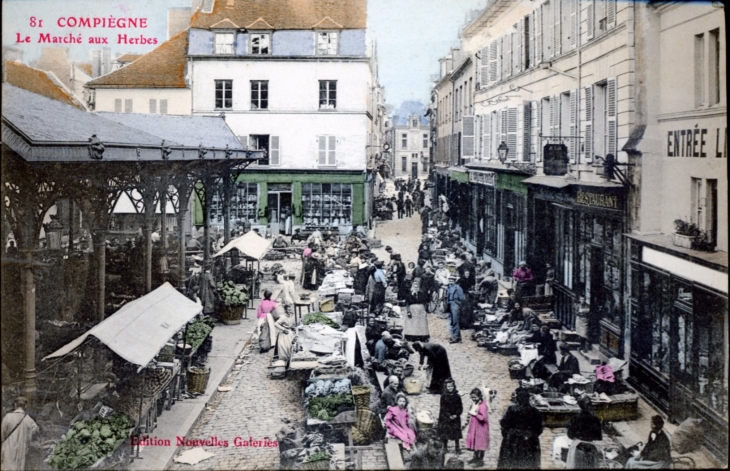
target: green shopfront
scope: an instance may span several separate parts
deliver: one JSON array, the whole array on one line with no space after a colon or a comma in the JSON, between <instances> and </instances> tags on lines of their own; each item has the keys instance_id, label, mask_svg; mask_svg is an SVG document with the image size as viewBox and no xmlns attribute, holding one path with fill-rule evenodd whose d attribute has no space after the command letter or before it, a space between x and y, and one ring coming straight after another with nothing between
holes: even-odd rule
<instances>
[{"instance_id":1,"label":"green shopfront","mask_svg":"<svg viewBox=\"0 0 730 471\"><path fill-rule=\"evenodd\" d=\"M312 172L302 173L268 170L264 172L243 172L234 184L230 201L230 220L232 229L244 230L255 227L263 232L268 229L272 234L291 234L295 229L312 230L331 230L338 229L341 234L346 234L355 226L367 224L366 203L367 176L365 172ZM211 198L210 217L210 227L223 227L224 206L222 200L222 192L217 192ZM203 224L203 211L199 201L195 197L194 224L199 226Z\"/></svg>"}]
</instances>

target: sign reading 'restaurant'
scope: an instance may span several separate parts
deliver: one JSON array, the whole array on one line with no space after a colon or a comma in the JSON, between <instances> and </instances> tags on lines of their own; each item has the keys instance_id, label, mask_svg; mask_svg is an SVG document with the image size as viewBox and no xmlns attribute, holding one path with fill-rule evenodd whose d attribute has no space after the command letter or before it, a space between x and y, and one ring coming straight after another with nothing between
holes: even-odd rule
<instances>
[{"instance_id":1,"label":"sign reading 'restaurant'","mask_svg":"<svg viewBox=\"0 0 730 471\"><path fill-rule=\"evenodd\" d=\"M619 209L619 201L617 196L608 194L594 193L582 191L578 191L575 200L577 204L610 209Z\"/></svg>"},{"instance_id":2,"label":"sign reading 'restaurant'","mask_svg":"<svg viewBox=\"0 0 730 471\"><path fill-rule=\"evenodd\" d=\"M711 129L694 127L694 128L668 131L667 144L667 156L672 157L727 158L727 128L724 129L720 128Z\"/></svg>"}]
</instances>

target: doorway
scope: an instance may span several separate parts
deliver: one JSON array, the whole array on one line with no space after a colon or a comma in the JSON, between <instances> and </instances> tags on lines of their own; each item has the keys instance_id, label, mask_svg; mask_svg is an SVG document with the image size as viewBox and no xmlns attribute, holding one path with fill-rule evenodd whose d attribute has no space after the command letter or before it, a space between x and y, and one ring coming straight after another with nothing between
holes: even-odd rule
<instances>
[{"instance_id":1,"label":"doorway","mask_svg":"<svg viewBox=\"0 0 730 471\"><path fill-rule=\"evenodd\" d=\"M291 235L292 217L292 194L290 184L280 186L271 183L268 193L268 218L272 237L280 234Z\"/></svg>"},{"instance_id":2,"label":"doorway","mask_svg":"<svg viewBox=\"0 0 730 471\"><path fill-rule=\"evenodd\" d=\"M414 180L418 179L418 162L412 162L412 173L411 175Z\"/></svg>"}]
</instances>

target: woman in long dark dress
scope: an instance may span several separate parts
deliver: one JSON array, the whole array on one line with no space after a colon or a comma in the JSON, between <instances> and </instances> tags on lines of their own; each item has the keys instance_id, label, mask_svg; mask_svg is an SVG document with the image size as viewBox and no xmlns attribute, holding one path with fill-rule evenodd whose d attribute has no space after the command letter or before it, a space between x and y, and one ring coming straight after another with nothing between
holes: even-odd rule
<instances>
[{"instance_id":1,"label":"woman in long dark dress","mask_svg":"<svg viewBox=\"0 0 730 471\"><path fill-rule=\"evenodd\" d=\"M430 342L414 342L413 347L420 355L419 362L419 370L422 366L425 358L428 358L428 364L432 369L431 378L431 382L428 389L433 394L440 394L444 381L451 377L450 367L447 353L444 347L438 344Z\"/></svg>"},{"instance_id":2,"label":"woman in long dark dress","mask_svg":"<svg viewBox=\"0 0 730 471\"><path fill-rule=\"evenodd\" d=\"M460 455L460 441L463 437L461 427L461 422L460 417L463 412L463 404L460 396L457 390L453 379L449 378L444 381L443 389L440 400L440 407L437 431L438 436L444 444L444 449L448 449L448 440L455 440L455 453Z\"/></svg>"},{"instance_id":3,"label":"woman in long dark dress","mask_svg":"<svg viewBox=\"0 0 730 471\"><path fill-rule=\"evenodd\" d=\"M406 340L423 342L429 340L430 334L428 323L426 306L429 300L432 282L430 282L426 271L422 276L413 280L408 291L403 299L407 301L408 305L406 318L403 323L403 334Z\"/></svg>"},{"instance_id":4,"label":"woman in long dark dress","mask_svg":"<svg viewBox=\"0 0 730 471\"><path fill-rule=\"evenodd\" d=\"M530 393L524 389L517 389L517 404L509 406L500 422L503 440L501 445L497 468L502 469L539 469L541 459L540 442L539 437L543 430L543 423L541 413L529 403Z\"/></svg>"}]
</instances>

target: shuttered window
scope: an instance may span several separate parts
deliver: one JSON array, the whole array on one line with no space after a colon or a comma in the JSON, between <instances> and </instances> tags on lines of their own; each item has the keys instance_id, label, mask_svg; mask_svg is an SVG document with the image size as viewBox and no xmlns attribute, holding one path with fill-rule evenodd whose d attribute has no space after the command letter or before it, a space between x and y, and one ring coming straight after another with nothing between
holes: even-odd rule
<instances>
[{"instance_id":1,"label":"shuttered window","mask_svg":"<svg viewBox=\"0 0 730 471\"><path fill-rule=\"evenodd\" d=\"M539 135L541 131L541 101L536 100L531 103L530 109L531 113L530 130L530 142L531 152L530 161L537 162L541 161L541 139Z\"/></svg>"},{"instance_id":2,"label":"shuttered window","mask_svg":"<svg viewBox=\"0 0 730 471\"><path fill-rule=\"evenodd\" d=\"M578 90L571 90L569 97L569 127L568 131L570 138L567 143L569 151L569 156L571 163L575 164L577 162L578 146L578 141L575 137L577 133Z\"/></svg>"},{"instance_id":3,"label":"shuttered window","mask_svg":"<svg viewBox=\"0 0 730 471\"><path fill-rule=\"evenodd\" d=\"M318 139L319 148L318 157L318 164L324 166L332 166L336 165L336 136L319 136Z\"/></svg>"},{"instance_id":4,"label":"shuttered window","mask_svg":"<svg viewBox=\"0 0 730 471\"><path fill-rule=\"evenodd\" d=\"M511 75L511 66L512 56L511 51L512 35L508 33L501 37L502 51L501 57L502 63L501 72L503 78L507 77Z\"/></svg>"},{"instance_id":5,"label":"shuttered window","mask_svg":"<svg viewBox=\"0 0 730 471\"><path fill-rule=\"evenodd\" d=\"M482 156L485 160L491 158L491 113L488 113L482 116Z\"/></svg>"},{"instance_id":6,"label":"shuttered window","mask_svg":"<svg viewBox=\"0 0 730 471\"><path fill-rule=\"evenodd\" d=\"M562 27L561 14L561 8L562 0L552 0L553 7L552 8L553 36L553 42L552 57L557 57L561 54L562 42L562 32L561 25Z\"/></svg>"},{"instance_id":7,"label":"shuttered window","mask_svg":"<svg viewBox=\"0 0 730 471\"><path fill-rule=\"evenodd\" d=\"M507 110L506 131L505 129L506 137L506 143L509 148L508 160L514 160L517 158L518 144L518 111L517 107L508 107Z\"/></svg>"},{"instance_id":8,"label":"shuttered window","mask_svg":"<svg viewBox=\"0 0 730 471\"><path fill-rule=\"evenodd\" d=\"M590 40L594 38L595 34L595 0L587 0L586 15L585 29L586 33L586 39Z\"/></svg>"},{"instance_id":9,"label":"shuttered window","mask_svg":"<svg viewBox=\"0 0 730 471\"><path fill-rule=\"evenodd\" d=\"M579 42L578 36L579 14L580 5L579 0L568 0L570 5L570 48L572 49L576 48Z\"/></svg>"},{"instance_id":10,"label":"shuttered window","mask_svg":"<svg viewBox=\"0 0 730 471\"><path fill-rule=\"evenodd\" d=\"M149 102L149 113L152 114L156 114L157 112L157 100L155 99L150 99Z\"/></svg>"},{"instance_id":11,"label":"shuttered window","mask_svg":"<svg viewBox=\"0 0 730 471\"><path fill-rule=\"evenodd\" d=\"M280 136L270 136L270 155L269 164L275 166L280 165L281 161L281 157Z\"/></svg>"},{"instance_id":12,"label":"shuttered window","mask_svg":"<svg viewBox=\"0 0 730 471\"><path fill-rule=\"evenodd\" d=\"M552 1L544 3L541 7L542 37L542 59L548 61L552 56L552 46L554 26L552 19L552 5Z\"/></svg>"},{"instance_id":13,"label":"shuttered window","mask_svg":"<svg viewBox=\"0 0 730 471\"><path fill-rule=\"evenodd\" d=\"M487 45L480 50L480 66L479 71L480 79L480 83L481 89L489 85L490 79L489 67L490 61L490 47L491 46Z\"/></svg>"},{"instance_id":14,"label":"shuttered window","mask_svg":"<svg viewBox=\"0 0 730 471\"><path fill-rule=\"evenodd\" d=\"M168 100L166 99L161 99L159 102L159 110L160 114L167 114L168 112Z\"/></svg>"},{"instance_id":15,"label":"shuttered window","mask_svg":"<svg viewBox=\"0 0 730 471\"><path fill-rule=\"evenodd\" d=\"M534 45L531 44L532 64L537 65L542 62L542 6L535 9L532 13L533 20L532 23Z\"/></svg>"},{"instance_id":16,"label":"shuttered window","mask_svg":"<svg viewBox=\"0 0 730 471\"><path fill-rule=\"evenodd\" d=\"M593 86L583 87L582 106L582 111L583 115L581 120L582 134L584 138L584 163L589 163L593 162L593 144L594 140L593 131L593 109L594 105L593 100Z\"/></svg>"},{"instance_id":17,"label":"shuttered window","mask_svg":"<svg viewBox=\"0 0 730 471\"><path fill-rule=\"evenodd\" d=\"M617 155L617 82L615 78L607 78L606 93L606 155L613 154L615 158Z\"/></svg>"},{"instance_id":18,"label":"shuttered window","mask_svg":"<svg viewBox=\"0 0 730 471\"><path fill-rule=\"evenodd\" d=\"M617 4L617 0L606 0L606 9L607 29L615 28L616 24Z\"/></svg>"},{"instance_id":19,"label":"shuttered window","mask_svg":"<svg viewBox=\"0 0 730 471\"><path fill-rule=\"evenodd\" d=\"M462 158L466 159L470 159L474 158L475 137L474 120L474 116L463 116L462 133Z\"/></svg>"},{"instance_id":20,"label":"shuttered window","mask_svg":"<svg viewBox=\"0 0 730 471\"><path fill-rule=\"evenodd\" d=\"M490 85L495 84L498 80L498 68L499 60L498 62L499 46L499 41L496 39L492 40L489 46L489 81Z\"/></svg>"},{"instance_id":21,"label":"shuttered window","mask_svg":"<svg viewBox=\"0 0 730 471\"><path fill-rule=\"evenodd\" d=\"M123 99L115 99L115 112L120 113L123 111L122 100Z\"/></svg>"},{"instance_id":22,"label":"shuttered window","mask_svg":"<svg viewBox=\"0 0 730 471\"><path fill-rule=\"evenodd\" d=\"M124 102L124 112L127 113L133 113L133 100L131 99L125 99Z\"/></svg>"}]
</instances>

